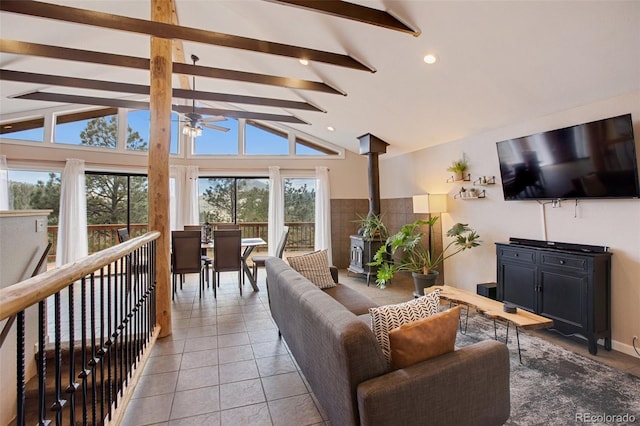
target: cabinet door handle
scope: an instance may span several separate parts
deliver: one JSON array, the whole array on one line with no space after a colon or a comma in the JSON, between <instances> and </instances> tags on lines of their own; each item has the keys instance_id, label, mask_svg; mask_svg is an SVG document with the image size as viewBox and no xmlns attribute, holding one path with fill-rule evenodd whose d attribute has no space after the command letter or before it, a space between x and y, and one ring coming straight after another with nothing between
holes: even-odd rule
<instances>
[{"instance_id":1,"label":"cabinet door handle","mask_svg":"<svg viewBox=\"0 0 640 426\"><path fill-rule=\"evenodd\" d=\"M519 257L519 253L515 253L515 257Z\"/></svg>"},{"instance_id":2,"label":"cabinet door handle","mask_svg":"<svg viewBox=\"0 0 640 426\"><path fill-rule=\"evenodd\" d=\"M559 264L560 263L562 265L566 264L565 263L565 261L564 260L560 260Z\"/></svg>"}]
</instances>

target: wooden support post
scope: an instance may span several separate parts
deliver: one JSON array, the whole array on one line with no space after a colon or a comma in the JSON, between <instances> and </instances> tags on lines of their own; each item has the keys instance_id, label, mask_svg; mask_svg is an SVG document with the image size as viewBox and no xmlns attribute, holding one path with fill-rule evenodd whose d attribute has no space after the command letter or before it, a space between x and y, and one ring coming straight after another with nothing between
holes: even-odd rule
<instances>
[{"instance_id":1,"label":"wooden support post","mask_svg":"<svg viewBox=\"0 0 640 426\"><path fill-rule=\"evenodd\" d=\"M148 167L149 226L151 230L162 232L157 244L156 278L157 282L156 303L157 303L156 322L161 328L160 337L168 336L172 332L171 309L170 250L170 220L169 157L171 134L172 59L172 40L151 36L150 84L150 129ZM170 23L172 18L171 3L165 0L151 0L151 17L154 22Z\"/></svg>"}]
</instances>

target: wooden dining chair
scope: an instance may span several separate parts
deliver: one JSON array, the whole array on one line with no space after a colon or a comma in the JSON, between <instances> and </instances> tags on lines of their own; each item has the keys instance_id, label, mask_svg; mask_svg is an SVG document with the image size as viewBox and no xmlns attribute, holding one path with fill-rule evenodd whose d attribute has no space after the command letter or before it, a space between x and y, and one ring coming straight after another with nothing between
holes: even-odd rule
<instances>
[{"instance_id":1,"label":"wooden dining chair","mask_svg":"<svg viewBox=\"0 0 640 426\"><path fill-rule=\"evenodd\" d=\"M288 239L289 227L285 226L282 234L277 246L275 256L282 258L285 247ZM252 268L254 280L257 284L257 277L258 267L265 267L265 261L269 256L261 256L253 256L251 259L253 263Z\"/></svg>"},{"instance_id":2,"label":"wooden dining chair","mask_svg":"<svg viewBox=\"0 0 640 426\"><path fill-rule=\"evenodd\" d=\"M214 263L213 267L215 276L213 286L219 285L220 281L220 272L238 271L238 284L240 291L240 295L242 295L242 269L241 246L241 232L238 228L237 230L214 230L213 234L214 248Z\"/></svg>"},{"instance_id":3,"label":"wooden dining chair","mask_svg":"<svg viewBox=\"0 0 640 426\"><path fill-rule=\"evenodd\" d=\"M214 225L216 230L235 230L240 229L239 225L235 223L217 223L215 224Z\"/></svg>"},{"instance_id":4,"label":"wooden dining chair","mask_svg":"<svg viewBox=\"0 0 640 426\"><path fill-rule=\"evenodd\" d=\"M121 243L126 241L130 239L128 228L121 228L117 230L117 232L118 242Z\"/></svg>"},{"instance_id":5,"label":"wooden dining chair","mask_svg":"<svg viewBox=\"0 0 640 426\"><path fill-rule=\"evenodd\" d=\"M172 289L174 298L177 288L177 280L179 275L181 284L185 274L194 273L199 273L199 297L202 298L202 290L204 286L205 274L209 272L205 266L201 254L201 238L200 231L171 231L172 243L171 261L172 277ZM214 284L214 297L217 296ZM210 279L206 276L207 281Z\"/></svg>"},{"instance_id":6,"label":"wooden dining chair","mask_svg":"<svg viewBox=\"0 0 640 426\"><path fill-rule=\"evenodd\" d=\"M213 259L207 256L207 249L201 249L202 260L206 269L207 278L206 283L207 281L207 287L209 287L209 281L208 276L209 278L210 271L213 265ZM202 235L202 225L184 225L183 229L186 231L196 231L201 232L201 242L206 242Z\"/></svg>"}]
</instances>

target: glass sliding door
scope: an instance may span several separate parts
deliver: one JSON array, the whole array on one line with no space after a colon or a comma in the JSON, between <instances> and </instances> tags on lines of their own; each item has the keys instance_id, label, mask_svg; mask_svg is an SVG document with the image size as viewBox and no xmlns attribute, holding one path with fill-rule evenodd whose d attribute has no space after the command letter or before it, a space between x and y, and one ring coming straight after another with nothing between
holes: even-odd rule
<instances>
[{"instance_id":1,"label":"glass sliding door","mask_svg":"<svg viewBox=\"0 0 640 426\"><path fill-rule=\"evenodd\" d=\"M305 252L310 252L314 250L315 232L315 204L316 180L312 178L284 178L284 215L285 225L289 226L289 233L287 247L288 249Z\"/></svg>"},{"instance_id":2,"label":"glass sliding door","mask_svg":"<svg viewBox=\"0 0 640 426\"><path fill-rule=\"evenodd\" d=\"M117 229L128 228L130 235L134 237L144 234L148 227L148 181L146 176L139 175L87 172L85 177L87 200L87 218L89 245L89 254L106 248L118 243L117 236Z\"/></svg>"},{"instance_id":3,"label":"glass sliding door","mask_svg":"<svg viewBox=\"0 0 640 426\"><path fill-rule=\"evenodd\" d=\"M240 177L205 177L199 179L199 195L200 217L201 223L207 222L212 223L237 223L242 231L243 237L260 237L267 240L267 229L269 194L269 183L268 178Z\"/></svg>"}]
</instances>

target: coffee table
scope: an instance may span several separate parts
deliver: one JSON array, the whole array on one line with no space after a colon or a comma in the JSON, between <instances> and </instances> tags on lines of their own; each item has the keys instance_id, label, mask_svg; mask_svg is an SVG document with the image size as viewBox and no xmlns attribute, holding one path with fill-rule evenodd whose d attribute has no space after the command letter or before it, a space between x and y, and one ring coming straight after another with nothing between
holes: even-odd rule
<instances>
[{"instance_id":1,"label":"coffee table","mask_svg":"<svg viewBox=\"0 0 640 426\"><path fill-rule=\"evenodd\" d=\"M508 313L503 311L503 303L465 290L446 285L442 286L431 286L424 291L429 291L440 290L440 299L466 306L467 308L464 330L465 334L467 329L469 309L473 308L478 312L494 320L494 332L495 338L497 341L496 319L505 321L507 327L506 332L505 343L508 343L509 324L514 324L516 331L519 361L522 363L520 344L519 339L519 328L526 329L540 329L549 328L554 325L552 320L518 308L516 313ZM461 332L462 330L462 318L461 320Z\"/></svg>"}]
</instances>

